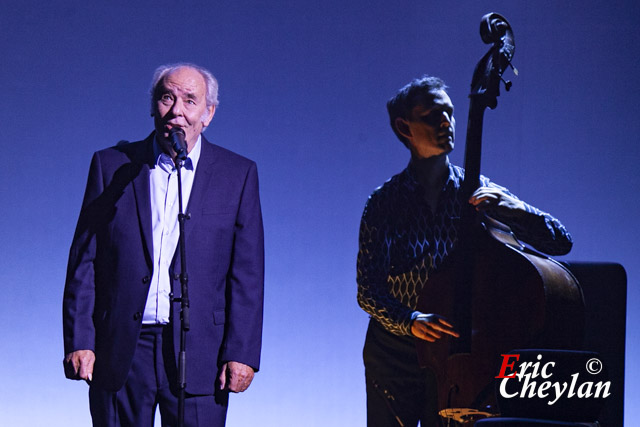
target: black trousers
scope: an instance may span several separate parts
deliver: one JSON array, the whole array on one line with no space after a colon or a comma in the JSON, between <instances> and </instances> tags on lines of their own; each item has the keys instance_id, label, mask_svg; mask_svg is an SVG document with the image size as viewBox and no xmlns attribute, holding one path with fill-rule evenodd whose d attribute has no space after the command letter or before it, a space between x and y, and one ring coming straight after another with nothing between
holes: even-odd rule
<instances>
[{"instance_id":1,"label":"black trousers","mask_svg":"<svg viewBox=\"0 0 640 427\"><path fill-rule=\"evenodd\" d=\"M420 421L421 427L441 426L437 412L437 397L435 377L430 370L420 368L413 338L395 335L387 331L376 321L372 319L369 324L363 354L365 369L367 400L367 427L416 427Z\"/></svg>"},{"instance_id":2,"label":"black trousers","mask_svg":"<svg viewBox=\"0 0 640 427\"><path fill-rule=\"evenodd\" d=\"M116 392L110 392L93 385L89 391L90 408L94 427L153 427L156 409L159 407L163 427L177 426L178 399L177 374L170 326L143 326L131 369L124 386ZM215 395L196 396L187 394L185 401L185 427L222 427L225 423L228 400L228 392L220 392Z\"/></svg>"}]
</instances>

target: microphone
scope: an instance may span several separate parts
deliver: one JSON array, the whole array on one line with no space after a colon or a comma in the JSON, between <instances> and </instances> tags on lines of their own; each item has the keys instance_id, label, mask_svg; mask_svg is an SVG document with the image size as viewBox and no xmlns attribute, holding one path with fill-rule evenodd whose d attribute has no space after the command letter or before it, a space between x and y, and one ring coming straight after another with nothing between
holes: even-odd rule
<instances>
[{"instance_id":1,"label":"microphone","mask_svg":"<svg viewBox=\"0 0 640 427\"><path fill-rule=\"evenodd\" d=\"M172 148L176 154L176 159L182 161L186 160L187 156L186 146L185 139L185 133L183 129L174 127L170 131L170 137Z\"/></svg>"}]
</instances>

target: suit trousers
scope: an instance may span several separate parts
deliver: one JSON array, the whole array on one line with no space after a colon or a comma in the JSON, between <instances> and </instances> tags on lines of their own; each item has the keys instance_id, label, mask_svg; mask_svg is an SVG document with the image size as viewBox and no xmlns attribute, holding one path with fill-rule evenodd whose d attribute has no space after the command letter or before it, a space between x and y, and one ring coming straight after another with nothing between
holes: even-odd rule
<instances>
[{"instance_id":1,"label":"suit trousers","mask_svg":"<svg viewBox=\"0 0 640 427\"><path fill-rule=\"evenodd\" d=\"M413 338L406 336L397 336L387 331L376 321L371 319L368 329L363 352L365 369L367 400L367 427L391 427L395 426L416 427L419 421L422 427L441 426L437 412L437 392L435 376L430 370L420 367Z\"/></svg>"},{"instance_id":2,"label":"suit trousers","mask_svg":"<svg viewBox=\"0 0 640 427\"><path fill-rule=\"evenodd\" d=\"M171 325L143 325L131 368L124 386L116 392L107 391L93 385L89 389L90 408L94 427L153 427L157 407L159 406L162 426L176 426L178 415L178 396L177 375ZM218 392L214 395L187 395L185 402L185 427L221 427L225 424L228 399L228 392Z\"/></svg>"}]
</instances>

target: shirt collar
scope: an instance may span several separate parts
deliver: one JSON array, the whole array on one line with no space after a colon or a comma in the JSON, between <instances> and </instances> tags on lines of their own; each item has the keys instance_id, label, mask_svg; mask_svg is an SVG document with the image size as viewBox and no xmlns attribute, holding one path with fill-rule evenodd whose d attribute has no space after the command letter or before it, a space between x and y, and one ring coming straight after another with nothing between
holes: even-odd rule
<instances>
[{"instance_id":1,"label":"shirt collar","mask_svg":"<svg viewBox=\"0 0 640 427\"><path fill-rule=\"evenodd\" d=\"M455 168L449 160L447 160L448 170L448 175L444 184L443 190L449 190L452 188L457 188L460 184L460 180L456 173ZM417 180L412 171L410 166L407 166L403 172L404 177L409 188L413 191L417 191L422 188L421 184Z\"/></svg>"},{"instance_id":2,"label":"shirt collar","mask_svg":"<svg viewBox=\"0 0 640 427\"><path fill-rule=\"evenodd\" d=\"M154 165L158 166L167 171L170 172L176 168L172 158L162 150L155 136L154 135L153 146ZM195 171L201 152L201 136L200 134L192 150L188 153L187 158L184 163L184 168L188 170Z\"/></svg>"}]
</instances>

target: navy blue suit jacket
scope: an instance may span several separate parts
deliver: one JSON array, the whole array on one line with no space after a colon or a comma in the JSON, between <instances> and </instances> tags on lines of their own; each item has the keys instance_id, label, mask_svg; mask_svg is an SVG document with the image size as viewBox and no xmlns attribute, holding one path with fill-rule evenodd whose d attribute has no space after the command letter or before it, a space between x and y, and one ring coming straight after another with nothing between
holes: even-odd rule
<instances>
[{"instance_id":1,"label":"navy blue suit jacket","mask_svg":"<svg viewBox=\"0 0 640 427\"><path fill-rule=\"evenodd\" d=\"M64 353L85 349L93 350L96 355L93 377L94 384L114 392L122 387L129 371L139 335L142 316L152 276L152 234L149 171L153 166L153 133L145 140L112 147L95 153L92 160L83 204L70 252L63 304ZM201 155L197 168L187 211L192 216L185 224L191 329L187 335L187 393L212 395L219 366L226 361L238 361L259 370L262 327L264 263L263 229L256 166L254 162L208 142L203 135ZM175 347L179 345L179 302L172 302L172 312ZM170 271L172 277L180 273L179 251L177 250ZM180 281L173 280L173 296L180 297Z\"/></svg>"}]
</instances>

